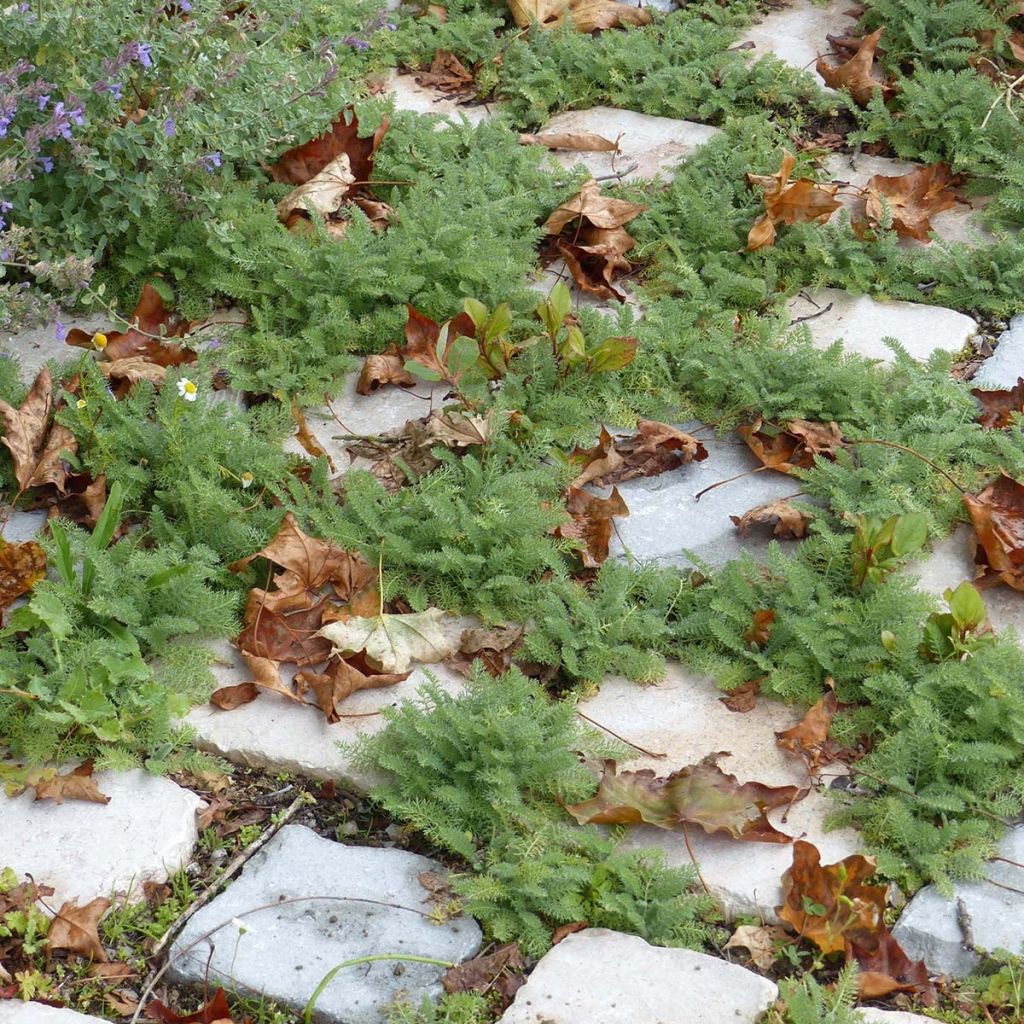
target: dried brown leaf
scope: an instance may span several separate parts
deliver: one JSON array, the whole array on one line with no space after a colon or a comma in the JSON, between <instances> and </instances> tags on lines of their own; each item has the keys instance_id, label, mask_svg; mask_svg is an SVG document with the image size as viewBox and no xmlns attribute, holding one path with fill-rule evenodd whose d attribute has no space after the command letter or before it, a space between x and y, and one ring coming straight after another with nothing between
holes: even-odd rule
<instances>
[{"instance_id":1,"label":"dried brown leaf","mask_svg":"<svg viewBox=\"0 0 1024 1024\"><path fill-rule=\"evenodd\" d=\"M1003 471L999 478L976 495L965 494L963 498L975 530L977 545L975 560L978 566L978 582L981 587L1001 583L1019 591L1024 591L1024 486Z\"/></svg>"},{"instance_id":2,"label":"dried brown leaf","mask_svg":"<svg viewBox=\"0 0 1024 1024\"><path fill-rule=\"evenodd\" d=\"M565 133L548 132L536 134L521 133L518 137L519 145L540 145L552 150L564 150L580 152L619 152L619 144L594 133Z\"/></svg>"},{"instance_id":3,"label":"dried brown leaf","mask_svg":"<svg viewBox=\"0 0 1024 1024\"><path fill-rule=\"evenodd\" d=\"M1024 377L1019 377L1016 384L1010 389L988 389L974 388L970 393L977 399L981 407L978 421L984 429L1003 429L1011 424L1015 414L1024 413Z\"/></svg>"},{"instance_id":4,"label":"dried brown leaf","mask_svg":"<svg viewBox=\"0 0 1024 1024\"><path fill-rule=\"evenodd\" d=\"M93 761L87 760L71 771L64 774L46 774L34 783L36 801L51 799L57 804L62 804L65 799L104 804L110 803L110 798L100 791L93 777Z\"/></svg>"},{"instance_id":5,"label":"dried brown leaf","mask_svg":"<svg viewBox=\"0 0 1024 1024\"><path fill-rule=\"evenodd\" d=\"M371 394L382 386L391 384L401 387L412 387L417 381L405 368L405 358L393 342L382 353L366 356L356 387L357 393L364 396Z\"/></svg>"},{"instance_id":6,"label":"dried brown leaf","mask_svg":"<svg viewBox=\"0 0 1024 1024\"><path fill-rule=\"evenodd\" d=\"M222 687L213 692L210 697L210 703L223 710L230 711L253 701L258 695L259 689L254 682L245 682L238 684Z\"/></svg>"},{"instance_id":7,"label":"dried brown leaf","mask_svg":"<svg viewBox=\"0 0 1024 1024\"><path fill-rule=\"evenodd\" d=\"M111 905L111 900L100 897L81 907L73 900L63 904L50 924L46 946L47 952L66 951L102 963L110 961L98 936L98 924Z\"/></svg>"},{"instance_id":8,"label":"dried brown leaf","mask_svg":"<svg viewBox=\"0 0 1024 1024\"><path fill-rule=\"evenodd\" d=\"M877 227L885 220L887 208L891 215L893 228L900 237L909 237L925 242L930 241L931 217L962 202L953 189L961 181L960 177L952 174L949 165L942 163L935 163L898 176L875 175L867 182L866 215L872 227Z\"/></svg>"},{"instance_id":9,"label":"dried brown leaf","mask_svg":"<svg viewBox=\"0 0 1024 1024\"><path fill-rule=\"evenodd\" d=\"M410 672L396 673L382 673L370 666L366 659L366 651L354 655L329 661L324 672L299 672L294 679L300 694L307 687L311 689L328 722L333 723L340 721L339 707L348 696L360 690L394 685L408 678Z\"/></svg>"},{"instance_id":10,"label":"dried brown leaf","mask_svg":"<svg viewBox=\"0 0 1024 1024\"><path fill-rule=\"evenodd\" d=\"M752 525L769 525L773 527L773 533L775 537L800 539L804 537L810 520L807 514L784 500L765 503L749 510L741 516L732 515L730 518L742 536L746 536Z\"/></svg>"},{"instance_id":11,"label":"dried brown leaf","mask_svg":"<svg viewBox=\"0 0 1024 1024\"><path fill-rule=\"evenodd\" d=\"M0 610L5 609L17 598L31 590L37 582L45 577L47 561L45 552L37 542L31 541L16 543L6 543L0 537Z\"/></svg>"},{"instance_id":12,"label":"dried brown leaf","mask_svg":"<svg viewBox=\"0 0 1024 1024\"><path fill-rule=\"evenodd\" d=\"M882 84L872 76L876 51L884 29L881 27L861 40L853 57L837 67L830 66L820 55L816 62L816 69L828 87L836 89L845 89L859 106L865 107Z\"/></svg>"},{"instance_id":13,"label":"dried brown leaf","mask_svg":"<svg viewBox=\"0 0 1024 1024\"><path fill-rule=\"evenodd\" d=\"M776 733L776 742L780 748L801 757L812 775L823 765L835 759L838 749L827 737L838 707L833 681L829 678L826 682L827 690L823 697L809 709L801 721L789 729Z\"/></svg>"}]
</instances>

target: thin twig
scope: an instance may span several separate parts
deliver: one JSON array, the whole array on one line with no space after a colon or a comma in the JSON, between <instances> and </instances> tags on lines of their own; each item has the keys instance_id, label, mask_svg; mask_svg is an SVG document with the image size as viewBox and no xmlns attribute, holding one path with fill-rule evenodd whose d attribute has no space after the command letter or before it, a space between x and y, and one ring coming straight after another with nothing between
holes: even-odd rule
<instances>
[{"instance_id":1,"label":"thin twig","mask_svg":"<svg viewBox=\"0 0 1024 1024\"><path fill-rule=\"evenodd\" d=\"M804 316L798 317L790 321L788 326L792 327L798 324L813 320L832 310L834 303L830 302L815 313Z\"/></svg>"},{"instance_id":2,"label":"thin twig","mask_svg":"<svg viewBox=\"0 0 1024 1024\"><path fill-rule=\"evenodd\" d=\"M577 709L577 715L586 721L607 733L615 738L647 756L658 759L663 759L667 757L667 754L654 752L646 749L636 744L591 718Z\"/></svg>"},{"instance_id":3,"label":"thin twig","mask_svg":"<svg viewBox=\"0 0 1024 1024\"><path fill-rule=\"evenodd\" d=\"M865 439L851 440L847 439L847 443L854 445L863 444L875 444L895 449L915 457L928 465L944 477L962 493L967 493L963 487L948 473L922 454L906 446L886 440L878 439Z\"/></svg>"},{"instance_id":4,"label":"thin twig","mask_svg":"<svg viewBox=\"0 0 1024 1024\"><path fill-rule=\"evenodd\" d=\"M709 897L713 895L701 873L699 863L694 854L689 835L687 821L682 821L682 829L685 845L694 867L699 881L705 892Z\"/></svg>"},{"instance_id":5,"label":"thin twig","mask_svg":"<svg viewBox=\"0 0 1024 1024\"><path fill-rule=\"evenodd\" d=\"M721 486L771 468L765 464L756 468L719 481L703 489L694 496L695 502L699 502L702 496L714 489Z\"/></svg>"}]
</instances>

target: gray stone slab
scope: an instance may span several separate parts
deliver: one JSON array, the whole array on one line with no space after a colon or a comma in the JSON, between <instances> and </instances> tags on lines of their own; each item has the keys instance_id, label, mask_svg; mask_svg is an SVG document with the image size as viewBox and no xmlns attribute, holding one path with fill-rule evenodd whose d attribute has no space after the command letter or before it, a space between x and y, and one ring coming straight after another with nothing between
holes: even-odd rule
<instances>
[{"instance_id":1,"label":"gray stone slab","mask_svg":"<svg viewBox=\"0 0 1024 1024\"><path fill-rule=\"evenodd\" d=\"M2 530L3 539L11 544L34 539L47 521L47 514L45 510L26 511L14 510Z\"/></svg>"},{"instance_id":2,"label":"gray stone slab","mask_svg":"<svg viewBox=\"0 0 1024 1024\"><path fill-rule=\"evenodd\" d=\"M935 1018L928 1017L905 1011L890 1011L873 1008L863 1007L856 1010L864 1024L935 1024Z\"/></svg>"},{"instance_id":3,"label":"gray stone slab","mask_svg":"<svg viewBox=\"0 0 1024 1024\"><path fill-rule=\"evenodd\" d=\"M339 781L357 791L366 792L381 779L378 774L353 767L351 755L339 746L380 730L385 724L378 710L416 697L417 689L427 680L423 669L416 668L407 680L390 687L357 691L344 704L344 713L353 716L329 725L320 709L312 705L302 705L271 692L262 692L255 701L228 712L207 704L193 709L184 721L195 731L195 746L242 765ZM212 667L220 685L231 685L252 679L234 646L226 643L216 646L222 662ZM448 692L459 692L464 679L443 665L427 666ZM295 671L295 666L282 666L282 677L289 682Z\"/></svg>"},{"instance_id":4,"label":"gray stone slab","mask_svg":"<svg viewBox=\"0 0 1024 1024\"><path fill-rule=\"evenodd\" d=\"M714 957L684 949L652 946L639 937L605 929L587 929L565 938L541 959L501 1020L501 1024L710 1024L754 1024L775 1001L778 991L775 984L748 970Z\"/></svg>"},{"instance_id":5,"label":"gray stone slab","mask_svg":"<svg viewBox=\"0 0 1024 1024\"><path fill-rule=\"evenodd\" d=\"M597 152L555 151L550 155L553 161L568 169L582 163L595 177L620 173L636 164L636 169L622 177L623 181L661 176L670 177L673 168L720 131L716 128L693 122L654 116L606 106L600 106L585 110L564 112L555 116L541 131L548 133L593 133L620 144L620 153Z\"/></svg>"},{"instance_id":6,"label":"gray stone slab","mask_svg":"<svg viewBox=\"0 0 1024 1024\"><path fill-rule=\"evenodd\" d=\"M733 713L720 700L723 694L710 679L690 672L676 664L670 664L665 680L646 688L622 679L605 680L598 694L580 705L587 716L638 746L667 756L663 759L639 755L622 766L626 769L650 768L660 775L697 763L712 753L725 750L731 754L720 761L720 767L743 782L756 781L775 786L808 786L809 778L802 761L777 748L775 733L795 725L803 712L762 698L750 713ZM782 903L781 876L793 864L790 845L739 842L721 834L708 835L699 828L689 829L690 842L703 878L728 918L749 914L777 922L775 908ZM821 849L823 863L833 863L860 850L859 834L852 830L824 831L824 817L837 806L830 797L813 789L784 814L782 808L768 815L776 828L796 838L803 837ZM623 844L628 848L661 848L669 863L677 867L692 863L682 834L646 826L630 829ZM824 774L831 776L843 773L830 767Z\"/></svg>"},{"instance_id":7,"label":"gray stone slab","mask_svg":"<svg viewBox=\"0 0 1024 1024\"><path fill-rule=\"evenodd\" d=\"M790 3L765 15L761 21L746 30L743 39L756 45L749 51L754 59L771 54L793 67L808 71L818 79L815 68L816 57L827 53L830 47L825 36L851 34L857 21L846 13L853 6L846 0L830 0L824 6L812 0L795 0Z\"/></svg>"},{"instance_id":8,"label":"gray stone slab","mask_svg":"<svg viewBox=\"0 0 1024 1024\"><path fill-rule=\"evenodd\" d=\"M946 589L955 589L961 582L974 582L976 568L973 558L975 543L973 529L968 525L960 525L952 534L934 544L931 554L910 566L907 571L919 579L918 588L933 594L941 600ZM980 591L988 612L990 625L998 631L1013 627L1020 638L1024 639L1024 595L1008 587L996 586Z\"/></svg>"},{"instance_id":9,"label":"gray stone slab","mask_svg":"<svg viewBox=\"0 0 1024 1024\"><path fill-rule=\"evenodd\" d=\"M22 379L27 383L32 381L49 359L65 362L81 354L81 350L56 339L56 323L47 323L11 334L0 334L0 351L12 354L20 364ZM79 328L90 334L109 326L109 316L103 312L84 317L72 317L60 318L66 328Z\"/></svg>"},{"instance_id":10,"label":"gray stone slab","mask_svg":"<svg viewBox=\"0 0 1024 1024\"><path fill-rule=\"evenodd\" d=\"M478 124L492 117L495 107L481 104L460 104L445 93L422 86L416 82L414 75L391 72L385 81L384 89L394 102L396 109L423 114L440 114L449 122L458 124L463 118L471 124ZM439 129L445 127L445 121L438 124Z\"/></svg>"},{"instance_id":11,"label":"gray stone slab","mask_svg":"<svg viewBox=\"0 0 1024 1024\"><path fill-rule=\"evenodd\" d=\"M982 363L971 384L983 388L1012 388L1020 377L1024 376L1024 315L1018 315L1011 320L1009 329L1000 336L994 354Z\"/></svg>"},{"instance_id":12,"label":"gray stone slab","mask_svg":"<svg viewBox=\"0 0 1024 1024\"><path fill-rule=\"evenodd\" d=\"M737 434L718 439L708 430L698 434L708 451L708 458L657 477L628 481L618 488L630 511L629 517L615 520L611 554L676 565L691 565L693 561L682 553L687 548L701 560L719 566L739 556L745 549L759 555L767 550L771 532L752 531L745 539L739 535L729 515L741 515L759 504L793 495L800 490L799 481L778 472L765 470L717 487L696 500L696 494L714 483L755 470L761 464ZM694 431L700 424L684 424L680 429Z\"/></svg>"},{"instance_id":13,"label":"gray stone slab","mask_svg":"<svg viewBox=\"0 0 1024 1024\"><path fill-rule=\"evenodd\" d=\"M855 155L835 153L826 159L824 166L834 180L845 182L864 189L874 175L900 176L924 166L916 162L861 154ZM994 242L994 236L981 224L981 212L989 200L981 196L933 216L931 223L935 237L947 242L963 242L974 246ZM863 207L857 197L846 190L837 196L848 210L853 211ZM931 244L908 238L901 241L904 246L911 248Z\"/></svg>"},{"instance_id":14,"label":"gray stone slab","mask_svg":"<svg viewBox=\"0 0 1024 1024\"><path fill-rule=\"evenodd\" d=\"M958 901L962 900L970 919L975 948L989 952L1001 949L1019 955L1024 951L1024 866L1024 825L1018 825L1006 834L999 846L999 855L1006 860L989 862L987 880L974 883L957 883L951 899L946 898L931 884L919 891L906 907L893 930L896 939L911 958L923 960L932 974L962 977L971 973L980 963L979 954L965 947L963 934L958 918Z\"/></svg>"},{"instance_id":15,"label":"gray stone slab","mask_svg":"<svg viewBox=\"0 0 1024 1024\"><path fill-rule=\"evenodd\" d=\"M102 1018L86 1015L64 1007L55 1007L35 1002L26 1002L19 999L0 999L0 1024L102 1024Z\"/></svg>"},{"instance_id":16,"label":"gray stone slab","mask_svg":"<svg viewBox=\"0 0 1024 1024\"><path fill-rule=\"evenodd\" d=\"M416 879L422 871L444 872L441 866L427 858L400 850L348 846L321 837L302 825L287 825L248 863L237 880L191 919L170 952L172 978L184 983L222 985L235 991L259 994L301 1012L315 989L332 967L354 958L391 953L428 957L456 963L473 956L480 949L481 931L474 920L460 916L435 924L427 892ZM440 996L442 967L410 962L384 961L342 969L317 1000L315 1020L361 1024L382 1024L389 1004L398 997L418 1004L424 995ZM240 919L249 930L242 935L233 920Z\"/></svg>"},{"instance_id":17,"label":"gray stone slab","mask_svg":"<svg viewBox=\"0 0 1024 1024\"><path fill-rule=\"evenodd\" d=\"M887 363L893 362L893 354L882 339L896 338L913 358L924 361L935 351L959 352L977 330L978 325L972 318L951 309L902 301L880 300L866 295L856 296L841 290L829 288L814 292L801 292L791 299L787 308L793 321L809 317L794 328L808 331L815 348L824 349L840 339L845 350Z\"/></svg>"},{"instance_id":18,"label":"gray stone slab","mask_svg":"<svg viewBox=\"0 0 1024 1024\"><path fill-rule=\"evenodd\" d=\"M163 881L187 861L197 839L196 812L205 805L195 794L167 779L137 769L124 772L99 772L95 777L100 790L111 798L107 805L69 800L59 805L51 801L34 802L32 790L12 799L0 794L0 867L9 866L20 875L30 872L37 881L54 887L53 906L74 898L83 903L100 896L129 892L132 898L140 897L143 881Z\"/></svg>"}]
</instances>

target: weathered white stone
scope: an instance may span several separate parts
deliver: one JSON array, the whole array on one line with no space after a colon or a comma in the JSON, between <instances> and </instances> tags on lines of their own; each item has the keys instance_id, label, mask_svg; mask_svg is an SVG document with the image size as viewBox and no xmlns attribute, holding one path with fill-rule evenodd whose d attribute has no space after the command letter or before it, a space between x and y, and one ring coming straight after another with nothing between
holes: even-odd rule
<instances>
[{"instance_id":1,"label":"weathered white stone","mask_svg":"<svg viewBox=\"0 0 1024 1024\"><path fill-rule=\"evenodd\" d=\"M42 325L22 330L14 334L0 334L0 351L14 355L20 364L22 379L27 382L34 380L40 369L51 359L66 362L80 355L82 351L56 339L56 323L47 323ZM79 328L90 334L109 326L109 316L101 313L83 317L71 317L61 321L68 329Z\"/></svg>"},{"instance_id":2,"label":"weathered white stone","mask_svg":"<svg viewBox=\"0 0 1024 1024\"><path fill-rule=\"evenodd\" d=\"M458 124L462 118L475 125L493 117L492 108L484 104L461 104L444 93L418 84L413 75L391 72L385 83L385 90L393 100L397 109L423 114L440 114L450 122ZM437 127L444 127L443 121Z\"/></svg>"},{"instance_id":3,"label":"weathered white stone","mask_svg":"<svg viewBox=\"0 0 1024 1024\"><path fill-rule=\"evenodd\" d=\"M741 782L755 781L774 786L809 786L809 777L802 761L777 748L775 733L795 725L803 715L799 710L762 698L750 713L731 712L719 699L724 695L711 680L671 663L665 680L646 688L618 678L605 681L597 695L580 705L587 717L648 751L667 755L664 759L639 755L625 764L624 769L652 768L659 776L699 762L708 755L722 750L730 752L718 764ZM781 876L792 863L792 847L787 844L747 843L694 827L689 829L690 842L704 881L729 917L748 914L776 921L775 907L782 903ZM776 828L796 838L804 837L820 849L824 863L833 863L859 850L859 835L853 830L824 831L823 818L837 806L829 796L812 789L806 798L768 815ZM692 863L682 833L644 826L630 829L623 844L630 848L662 848L673 867ZM842 774L839 767L825 775Z\"/></svg>"},{"instance_id":4,"label":"weathered white stone","mask_svg":"<svg viewBox=\"0 0 1024 1024\"><path fill-rule=\"evenodd\" d=\"M936 1019L905 1011L889 1011L866 1007L861 1007L856 1010L864 1024L934 1024Z\"/></svg>"},{"instance_id":5,"label":"weathered white stone","mask_svg":"<svg viewBox=\"0 0 1024 1024\"><path fill-rule=\"evenodd\" d=\"M759 554L767 550L771 531L752 530L746 538L740 536L730 518L766 502L790 496L799 491L798 482L784 474L766 470L743 477L707 492L697 501L696 494L713 484L757 469L760 463L741 439L734 434L718 439L708 430L698 434L710 454L707 459L655 477L621 483L618 488L630 511L629 517L615 520L610 552L614 555L628 554L639 560L656 560L665 564L690 565L693 561L683 553L685 548L712 565L721 565L737 557L744 549ZM700 424L685 424L680 429L694 431Z\"/></svg>"},{"instance_id":6,"label":"weathered white stone","mask_svg":"<svg viewBox=\"0 0 1024 1024\"><path fill-rule=\"evenodd\" d=\"M869 180L875 175L900 176L924 166L916 162L861 154L855 155L835 153L826 159L824 166L834 180L844 182L862 189L866 187ZM949 242L963 242L976 245L991 243L995 237L981 225L981 212L989 200L983 197L972 199L931 217L933 232L939 239ZM837 197L851 211L862 205L857 196L845 189ZM911 248L929 244L913 239L903 239L903 244Z\"/></svg>"},{"instance_id":7,"label":"weathered white stone","mask_svg":"<svg viewBox=\"0 0 1024 1024\"><path fill-rule=\"evenodd\" d=\"M1012 388L1020 377L1024 376L1024 315L1018 315L1011 321L1009 329L1000 336L994 354L983 363L970 384L984 388Z\"/></svg>"},{"instance_id":8,"label":"weathered white stone","mask_svg":"<svg viewBox=\"0 0 1024 1024\"><path fill-rule=\"evenodd\" d=\"M857 21L847 13L852 6L845 0L832 0L824 7L811 0L795 0L780 9L770 11L761 22L745 30L744 41L755 43L754 49L750 52L755 59L771 53L793 67L810 72L821 83L815 71L816 56L828 53L830 46L826 38L828 34L839 35L851 34Z\"/></svg>"},{"instance_id":9,"label":"weathered white stone","mask_svg":"<svg viewBox=\"0 0 1024 1024\"><path fill-rule=\"evenodd\" d=\"M841 290L829 288L814 293L802 292L790 299L787 309L793 321L812 316L799 325L807 330L815 347L823 350L838 340L843 341L844 350L886 363L893 362L893 353L882 341L886 338L896 338L914 359L925 360L935 351L959 352L976 331L978 324L971 318L954 310L909 302L880 300L864 295L856 296Z\"/></svg>"},{"instance_id":10,"label":"weathered white stone","mask_svg":"<svg viewBox=\"0 0 1024 1024\"><path fill-rule=\"evenodd\" d=\"M15 543L33 539L43 527L47 519L47 514L45 510L26 511L14 510L2 530L3 539L10 543Z\"/></svg>"},{"instance_id":11,"label":"weathered white stone","mask_svg":"<svg viewBox=\"0 0 1024 1024\"><path fill-rule=\"evenodd\" d=\"M423 870L443 873L443 867L427 858L400 850L348 846L321 837L302 825L288 825L249 862L238 879L190 920L171 950L172 975L178 981L205 985L209 963L209 984L260 994L300 1012L328 970L350 959L390 953L428 957L456 963L475 955L481 944L481 932L474 920L460 916L438 924L432 920L428 893L416 879ZM381 1024L387 1006L398 996L418 1004L424 995L439 996L442 967L412 962L384 961L340 970L316 1003L315 1019L350 1024ZM242 935L233 920L237 918L249 929ZM224 925L207 938L205 933Z\"/></svg>"},{"instance_id":12,"label":"weathered white stone","mask_svg":"<svg viewBox=\"0 0 1024 1024\"><path fill-rule=\"evenodd\" d=\"M37 881L55 889L51 902L56 906L72 898L84 902L119 892L140 897L143 881L163 881L187 860L197 839L196 813L204 804L195 794L167 779L137 769L124 772L99 772L95 777L100 790L111 799L106 805L69 800L59 805L49 800L35 802L31 790L13 799L0 794L0 867L10 866L20 875L30 872Z\"/></svg>"},{"instance_id":13,"label":"weathered white stone","mask_svg":"<svg viewBox=\"0 0 1024 1024\"><path fill-rule=\"evenodd\" d=\"M774 1003L778 993L775 984L748 970L714 957L684 949L652 946L639 937L605 929L587 929L566 937L541 959L501 1020L501 1024L698 1024L752 1024Z\"/></svg>"},{"instance_id":14,"label":"weathered white stone","mask_svg":"<svg viewBox=\"0 0 1024 1024\"><path fill-rule=\"evenodd\" d=\"M253 702L227 712L209 704L192 709L185 721L195 732L194 744L203 750L215 753L237 764L340 781L363 793L379 780L378 774L353 767L351 755L339 746L380 730L385 724L378 710L416 697L417 690L426 680L423 669L418 668L404 681L393 686L359 691L347 698L343 710L345 715L339 723L329 724L317 706L300 704L271 692L263 692ZM223 662L212 666L220 686L231 685L252 679L235 648L227 643L217 646ZM462 687L462 678L443 665L426 666L448 692L456 692ZM282 678L289 682L296 670L295 666L282 666Z\"/></svg>"},{"instance_id":15,"label":"weathered white stone","mask_svg":"<svg viewBox=\"0 0 1024 1024\"><path fill-rule=\"evenodd\" d=\"M618 174L636 164L636 169L621 177L623 181L661 176L671 177L671 171L678 163L718 133L719 129L689 121L659 117L611 107L601 106L579 111L569 111L556 115L542 130L546 133L593 133L620 144L620 153L597 152L555 151L550 155L554 161L568 169L581 163L595 176Z\"/></svg>"},{"instance_id":16,"label":"weathered white stone","mask_svg":"<svg viewBox=\"0 0 1024 1024\"><path fill-rule=\"evenodd\" d=\"M958 902L962 901L970 921L975 948L990 952L1000 949L1019 955L1024 949L1024 866L1024 826L1018 825L1005 835L999 846L1000 860L989 862L987 880L974 883L956 883L951 900L944 897L932 884L919 891L908 904L893 930L894 936L911 959L922 959L931 973L959 977L970 974L980 961L978 954L964 945L964 936L958 917Z\"/></svg>"},{"instance_id":17,"label":"weathered white stone","mask_svg":"<svg viewBox=\"0 0 1024 1024\"><path fill-rule=\"evenodd\" d=\"M55 1007L35 1002L26 1002L19 999L0 999L0 1024L103 1024L102 1019L89 1015L82 1014L64 1007Z\"/></svg>"},{"instance_id":18,"label":"weathered white stone","mask_svg":"<svg viewBox=\"0 0 1024 1024\"><path fill-rule=\"evenodd\" d=\"M974 544L974 530L968 525L961 525L947 537L934 544L931 554L908 568L909 573L919 577L919 588L941 599L946 589L955 589L961 582L974 582L976 567L973 560ZM991 626L998 631L1011 627L1024 639L1024 595L1008 587L994 586L980 592L987 609Z\"/></svg>"}]
</instances>

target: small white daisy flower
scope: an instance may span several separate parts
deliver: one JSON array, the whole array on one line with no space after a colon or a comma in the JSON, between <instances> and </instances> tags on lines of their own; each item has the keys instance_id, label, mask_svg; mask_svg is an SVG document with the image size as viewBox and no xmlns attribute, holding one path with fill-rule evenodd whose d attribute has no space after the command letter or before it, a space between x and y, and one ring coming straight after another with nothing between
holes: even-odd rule
<instances>
[{"instance_id":1,"label":"small white daisy flower","mask_svg":"<svg viewBox=\"0 0 1024 1024\"><path fill-rule=\"evenodd\" d=\"M240 936L250 932L255 931L255 929L238 917L231 918L231 924L237 929Z\"/></svg>"},{"instance_id":2,"label":"small white daisy flower","mask_svg":"<svg viewBox=\"0 0 1024 1024\"><path fill-rule=\"evenodd\" d=\"M178 393L185 401L194 402L197 397L197 387L195 383L187 378L180 378L177 382Z\"/></svg>"},{"instance_id":3,"label":"small white daisy flower","mask_svg":"<svg viewBox=\"0 0 1024 1024\"><path fill-rule=\"evenodd\" d=\"M76 401L76 407L81 410L87 408L88 403L86 399L81 398Z\"/></svg>"},{"instance_id":4,"label":"small white daisy flower","mask_svg":"<svg viewBox=\"0 0 1024 1024\"><path fill-rule=\"evenodd\" d=\"M254 476L252 472L247 471L240 474L241 488L246 490L250 488L254 481Z\"/></svg>"}]
</instances>

